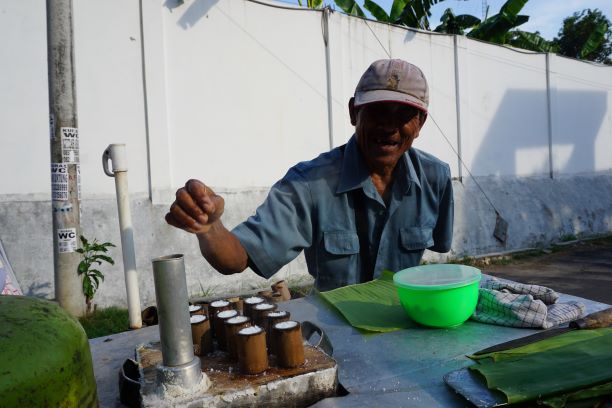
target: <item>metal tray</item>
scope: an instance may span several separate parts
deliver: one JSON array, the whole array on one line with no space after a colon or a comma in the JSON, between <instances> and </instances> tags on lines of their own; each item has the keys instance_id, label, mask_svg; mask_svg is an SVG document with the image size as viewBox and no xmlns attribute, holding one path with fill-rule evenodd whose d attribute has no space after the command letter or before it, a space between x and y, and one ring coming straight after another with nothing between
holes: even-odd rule
<instances>
[{"instance_id":1,"label":"metal tray","mask_svg":"<svg viewBox=\"0 0 612 408\"><path fill-rule=\"evenodd\" d=\"M464 397L469 402L480 408L489 408L508 405L505 395L501 392L488 389L482 377L478 374L467 368L464 368L447 373L443 378L445 383L457 393Z\"/></svg>"}]
</instances>

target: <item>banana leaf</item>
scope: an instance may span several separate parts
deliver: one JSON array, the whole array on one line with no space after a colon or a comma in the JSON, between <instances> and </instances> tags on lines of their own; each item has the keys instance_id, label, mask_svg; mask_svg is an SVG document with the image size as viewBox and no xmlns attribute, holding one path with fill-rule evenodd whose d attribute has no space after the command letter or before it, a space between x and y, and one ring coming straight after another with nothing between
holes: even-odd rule
<instances>
[{"instance_id":1,"label":"banana leaf","mask_svg":"<svg viewBox=\"0 0 612 408\"><path fill-rule=\"evenodd\" d=\"M353 327L366 331L375 332L388 332L413 327L417 325L408 318L399 301L397 290L393 282L393 272L384 271L380 278L370 282L346 286L318 294L322 297L339 311Z\"/></svg>"},{"instance_id":2,"label":"banana leaf","mask_svg":"<svg viewBox=\"0 0 612 408\"><path fill-rule=\"evenodd\" d=\"M477 364L469 368L485 376L488 389L495 389L504 393L509 404L533 401L551 401L551 404L557 404L569 395L585 391L588 397L608 390L605 385L612 382L612 328L572 331L527 346L479 357Z\"/></svg>"}]
</instances>

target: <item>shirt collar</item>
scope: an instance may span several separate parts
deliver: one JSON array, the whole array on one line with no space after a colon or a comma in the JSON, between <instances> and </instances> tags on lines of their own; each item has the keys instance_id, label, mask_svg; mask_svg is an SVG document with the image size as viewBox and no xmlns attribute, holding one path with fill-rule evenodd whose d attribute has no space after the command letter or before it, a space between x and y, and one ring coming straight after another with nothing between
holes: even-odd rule
<instances>
[{"instance_id":1,"label":"shirt collar","mask_svg":"<svg viewBox=\"0 0 612 408\"><path fill-rule=\"evenodd\" d=\"M336 193L341 194L364 186L369 180L369 171L362 156L357 144L355 135L353 135L346 144L341 169L339 184ZM402 171L398 172L400 176L404 178L401 183L405 188L404 193L408 194L411 184L413 183L420 188L421 186L416 171L412 162L408 156L407 151L398 162L398 166L409 169L406 171Z\"/></svg>"}]
</instances>

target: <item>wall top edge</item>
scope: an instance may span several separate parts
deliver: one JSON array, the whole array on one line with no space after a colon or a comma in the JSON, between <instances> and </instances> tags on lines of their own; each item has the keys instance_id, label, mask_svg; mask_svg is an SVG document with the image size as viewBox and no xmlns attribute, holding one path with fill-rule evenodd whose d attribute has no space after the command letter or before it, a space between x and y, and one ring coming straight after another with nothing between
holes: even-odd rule
<instances>
[{"instance_id":1,"label":"wall top edge","mask_svg":"<svg viewBox=\"0 0 612 408\"><path fill-rule=\"evenodd\" d=\"M514 52L531 55L545 55L549 54L557 57L591 65L598 68L612 68L612 66L590 61L581 60L554 53L541 52L526 50L506 45L493 43L461 35L441 33L414 28L392 23L375 20L365 17L349 15L339 10L332 8L332 12L336 12L345 17L357 19L376 24L384 25L406 30L412 32L425 34L433 36L440 36L464 38L467 40L507 49ZM294 11L301 11L322 13L325 9L313 9L292 5L278 1L244 0L243 1L269 7L279 8Z\"/></svg>"}]
</instances>

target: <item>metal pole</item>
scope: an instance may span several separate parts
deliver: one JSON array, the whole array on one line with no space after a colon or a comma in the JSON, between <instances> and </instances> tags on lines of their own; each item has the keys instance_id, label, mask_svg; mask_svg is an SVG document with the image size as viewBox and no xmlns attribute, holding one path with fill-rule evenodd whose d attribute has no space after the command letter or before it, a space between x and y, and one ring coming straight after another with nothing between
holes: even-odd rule
<instances>
[{"instance_id":1,"label":"metal pole","mask_svg":"<svg viewBox=\"0 0 612 408\"><path fill-rule=\"evenodd\" d=\"M331 67L331 61L329 45L329 16L331 12L330 6L326 6L323 10L322 19L323 17L323 36L325 47L326 78L327 98L328 124L329 145L331 150L334 148L333 116L333 99L332 90Z\"/></svg>"},{"instance_id":2,"label":"metal pole","mask_svg":"<svg viewBox=\"0 0 612 408\"><path fill-rule=\"evenodd\" d=\"M80 256L76 251L81 230L80 223L80 187L79 148L77 109L75 86L72 8L71 0L47 0L48 81L49 85L49 106L50 118L53 227L55 296L61 307L74 316L85 315L86 305L82 289L82 281L77 272Z\"/></svg>"},{"instance_id":3,"label":"metal pole","mask_svg":"<svg viewBox=\"0 0 612 408\"><path fill-rule=\"evenodd\" d=\"M458 171L458 177L461 182L463 170L462 165L462 137L461 126L462 128L461 119L461 103L460 84L458 46L458 36L454 34L453 38L454 50L454 71L455 87L456 99L455 97L456 105L456 116L457 138Z\"/></svg>"},{"instance_id":4,"label":"metal pole","mask_svg":"<svg viewBox=\"0 0 612 408\"><path fill-rule=\"evenodd\" d=\"M110 177L114 177L115 181L121 238L122 249L127 298L130 329L138 329L142 327L138 277L136 266L134 243L134 235L131 217L127 170L128 172L126 148L125 144L110 144L103 154L103 169L106 175ZM108 170L108 162L110 158L112 165L112 171Z\"/></svg>"},{"instance_id":5,"label":"metal pole","mask_svg":"<svg viewBox=\"0 0 612 408\"><path fill-rule=\"evenodd\" d=\"M552 111L551 107L552 99L551 74L550 65L550 53L546 53L545 56L546 73L547 105L547 118L548 140L549 162L549 176L552 180L554 178L553 155L553 130Z\"/></svg>"}]
</instances>

